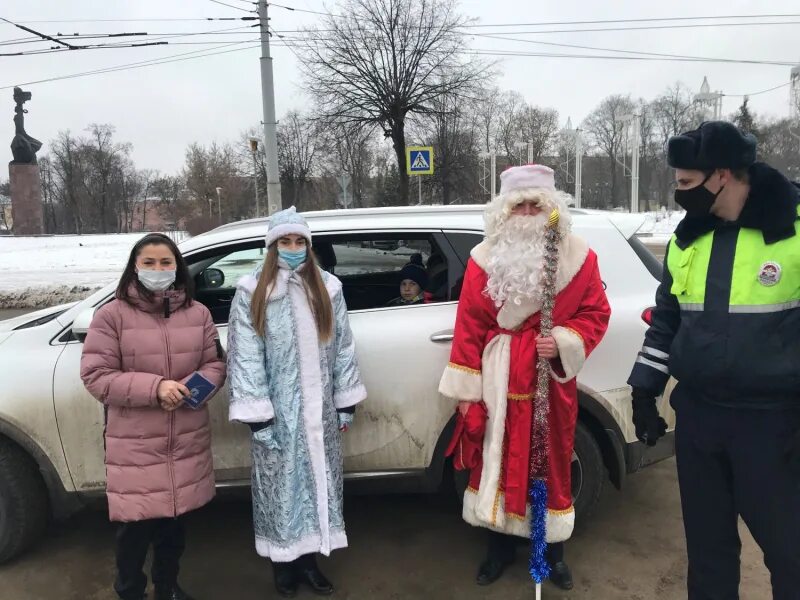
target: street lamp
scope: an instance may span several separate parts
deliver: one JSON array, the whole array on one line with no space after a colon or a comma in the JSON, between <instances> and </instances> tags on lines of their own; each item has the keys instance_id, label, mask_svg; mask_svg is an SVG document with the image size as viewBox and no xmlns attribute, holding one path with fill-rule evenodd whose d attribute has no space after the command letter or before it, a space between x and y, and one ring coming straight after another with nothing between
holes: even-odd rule
<instances>
[{"instance_id":1,"label":"street lamp","mask_svg":"<svg viewBox=\"0 0 800 600\"><path fill-rule=\"evenodd\" d=\"M249 140L250 149L252 154L254 171L253 172L253 178L255 198L255 204L256 208L255 213L257 219L260 215L259 192L258 189L258 179L257 175L258 171L257 166L257 154L259 139L255 137L250 137Z\"/></svg>"},{"instance_id":2,"label":"street lamp","mask_svg":"<svg viewBox=\"0 0 800 600\"><path fill-rule=\"evenodd\" d=\"M216 187L217 198L218 202L218 219L220 225L221 223L221 193L223 189L222 187Z\"/></svg>"}]
</instances>

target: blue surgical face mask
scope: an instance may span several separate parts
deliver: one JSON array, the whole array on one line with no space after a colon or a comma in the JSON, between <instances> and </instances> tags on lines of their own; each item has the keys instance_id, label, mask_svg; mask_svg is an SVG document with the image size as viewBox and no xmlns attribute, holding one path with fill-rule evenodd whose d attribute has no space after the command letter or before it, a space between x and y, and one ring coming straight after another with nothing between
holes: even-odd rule
<instances>
[{"instance_id":1,"label":"blue surgical face mask","mask_svg":"<svg viewBox=\"0 0 800 600\"><path fill-rule=\"evenodd\" d=\"M307 250L305 247L304 249L293 252L280 249L278 251L279 257L283 259L289 266L293 270L297 269L302 264L306 261L307 255Z\"/></svg>"}]
</instances>

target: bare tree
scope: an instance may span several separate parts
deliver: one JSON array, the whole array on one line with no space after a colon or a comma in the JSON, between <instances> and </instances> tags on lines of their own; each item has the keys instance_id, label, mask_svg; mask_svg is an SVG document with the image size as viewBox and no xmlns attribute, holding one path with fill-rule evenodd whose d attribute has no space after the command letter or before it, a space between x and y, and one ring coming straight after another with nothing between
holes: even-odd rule
<instances>
[{"instance_id":1,"label":"bare tree","mask_svg":"<svg viewBox=\"0 0 800 600\"><path fill-rule=\"evenodd\" d=\"M600 104L585 120L583 128L589 132L596 146L607 158L611 182L610 188L611 206L621 206L617 184L619 167L616 160L622 149L625 136L625 126L622 117L634 113L634 103L629 96L613 95L604 99Z\"/></svg>"},{"instance_id":2,"label":"bare tree","mask_svg":"<svg viewBox=\"0 0 800 600\"><path fill-rule=\"evenodd\" d=\"M653 121L652 143L658 145L658 158L653 167L654 177L654 193L660 199L665 199L670 209L674 209L674 200L669 192L671 183L672 175L666 161L665 149L669 138L691 129L698 125L703 119L702 110L693 100L693 93L688 87L677 81L649 104L648 111Z\"/></svg>"},{"instance_id":3,"label":"bare tree","mask_svg":"<svg viewBox=\"0 0 800 600\"><path fill-rule=\"evenodd\" d=\"M51 162L54 172L53 183L54 191L65 211L65 216L72 222L65 230L80 234L84 232L84 221L83 216L85 200L85 195L82 184L84 165L80 145L80 141L72 137L69 131L59 133L57 139L49 144L51 151Z\"/></svg>"},{"instance_id":4,"label":"bare tree","mask_svg":"<svg viewBox=\"0 0 800 600\"><path fill-rule=\"evenodd\" d=\"M349 126L332 126L323 131L324 139L324 146L321 150L318 163L322 166L322 172L330 178L340 180L343 175L349 178L349 201L347 206L352 208L370 206L371 202L368 197L370 182L370 175L375 162L374 126L357 125ZM344 207L344 199L342 199L341 207Z\"/></svg>"},{"instance_id":5,"label":"bare tree","mask_svg":"<svg viewBox=\"0 0 800 600\"><path fill-rule=\"evenodd\" d=\"M87 168L83 180L84 188L90 200L99 213L99 230L103 232L112 231L112 224L115 220L116 231L121 231L121 221L118 214L118 208L119 196L112 193L113 178L120 180L124 162L130 154L131 144L122 144L114 142L113 137L115 129L112 125L98 124L91 124L87 129L90 139L83 141L86 157L86 164Z\"/></svg>"},{"instance_id":6,"label":"bare tree","mask_svg":"<svg viewBox=\"0 0 800 600\"><path fill-rule=\"evenodd\" d=\"M498 87L492 87L478 93L478 100L473 104L477 125L480 131L481 140L481 151L486 152L497 151L498 130L500 121L500 106L504 96Z\"/></svg>"},{"instance_id":7,"label":"bare tree","mask_svg":"<svg viewBox=\"0 0 800 600\"><path fill-rule=\"evenodd\" d=\"M175 176L166 176L155 179L151 184L151 188L161 207L168 216L176 228L182 228L182 222L188 215L190 211L184 190L185 183L181 177Z\"/></svg>"},{"instance_id":8,"label":"bare tree","mask_svg":"<svg viewBox=\"0 0 800 600\"><path fill-rule=\"evenodd\" d=\"M480 172L478 166L478 156L481 143L481 129L477 115L467 110L465 105L457 95L445 95L433 101L434 111L419 124L420 137L433 145L436 168L433 177L427 178L424 182L435 201L446 205L474 200L480 196ZM426 138L423 132L429 132Z\"/></svg>"},{"instance_id":9,"label":"bare tree","mask_svg":"<svg viewBox=\"0 0 800 600\"><path fill-rule=\"evenodd\" d=\"M320 143L319 128L314 122L296 111L290 111L280 122L277 135L278 141L278 158L282 188L286 188L287 195L292 205L299 206L309 199L303 194L311 183L311 177Z\"/></svg>"},{"instance_id":10,"label":"bare tree","mask_svg":"<svg viewBox=\"0 0 800 600\"><path fill-rule=\"evenodd\" d=\"M300 54L308 89L317 102L323 120L342 125L364 124L381 126L387 138L391 138L398 166L400 202L407 203L409 179L406 170L406 125L409 114L432 112L431 101L444 95L458 95L469 89L475 81L487 79L487 66L474 58L464 57L465 39L462 28L469 20L456 12L456 0L346 0L336 7L342 15L327 15L320 27L306 31Z\"/></svg>"}]
</instances>

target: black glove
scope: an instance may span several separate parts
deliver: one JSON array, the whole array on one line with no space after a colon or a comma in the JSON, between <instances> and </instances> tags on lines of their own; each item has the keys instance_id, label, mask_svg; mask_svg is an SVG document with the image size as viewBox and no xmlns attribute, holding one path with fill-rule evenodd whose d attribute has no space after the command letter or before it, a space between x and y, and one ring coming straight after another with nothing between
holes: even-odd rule
<instances>
[{"instance_id":1,"label":"black glove","mask_svg":"<svg viewBox=\"0 0 800 600\"><path fill-rule=\"evenodd\" d=\"M633 388L633 411L632 420L635 426L635 430L637 439L651 447L656 445L658 439L664 436L667 429L667 425L665 421L659 414L656 405L656 394L640 388Z\"/></svg>"},{"instance_id":2,"label":"black glove","mask_svg":"<svg viewBox=\"0 0 800 600\"><path fill-rule=\"evenodd\" d=\"M798 430L789 440L785 447L785 455L789 465L790 469L796 478L800 478L800 430Z\"/></svg>"}]
</instances>

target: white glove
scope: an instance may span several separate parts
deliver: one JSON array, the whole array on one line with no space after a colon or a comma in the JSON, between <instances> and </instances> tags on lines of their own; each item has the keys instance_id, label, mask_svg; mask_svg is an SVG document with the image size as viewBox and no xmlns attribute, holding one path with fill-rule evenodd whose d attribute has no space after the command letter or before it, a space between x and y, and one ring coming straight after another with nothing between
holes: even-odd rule
<instances>
[{"instance_id":1,"label":"white glove","mask_svg":"<svg viewBox=\"0 0 800 600\"><path fill-rule=\"evenodd\" d=\"M352 425L354 418L354 414L345 412L337 412L339 427L340 430L344 430L348 428Z\"/></svg>"}]
</instances>

